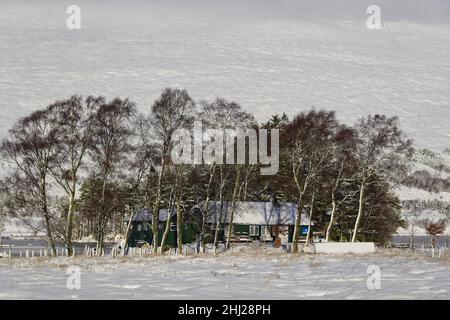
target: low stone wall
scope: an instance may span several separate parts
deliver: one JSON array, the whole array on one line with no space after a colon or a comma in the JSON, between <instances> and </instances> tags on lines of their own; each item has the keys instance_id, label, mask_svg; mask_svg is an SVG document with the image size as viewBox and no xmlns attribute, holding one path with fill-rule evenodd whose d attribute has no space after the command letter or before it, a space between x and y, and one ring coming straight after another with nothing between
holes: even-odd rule
<instances>
[{"instance_id":1,"label":"low stone wall","mask_svg":"<svg viewBox=\"0 0 450 320\"><path fill-rule=\"evenodd\" d=\"M375 244L372 242L330 242L326 243L315 243L315 253L335 254L339 254L352 253L358 254L373 253L375 252Z\"/></svg>"}]
</instances>

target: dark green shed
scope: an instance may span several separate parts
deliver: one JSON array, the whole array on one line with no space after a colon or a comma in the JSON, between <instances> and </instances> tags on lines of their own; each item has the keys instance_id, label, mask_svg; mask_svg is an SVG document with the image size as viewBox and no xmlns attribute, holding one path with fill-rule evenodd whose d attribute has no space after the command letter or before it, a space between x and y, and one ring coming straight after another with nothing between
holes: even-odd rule
<instances>
[{"instance_id":1,"label":"dark green shed","mask_svg":"<svg viewBox=\"0 0 450 320\"><path fill-rule=\"evenodd\" d=\"M130 247L139 247L146 244L151 245L153 240L153 234L151 226L152 214L151 209L139 209L133 216L130 228L129 236L127 240L127 245ZM183 230L182 235L183 239L182 243L185 244L194 242L198 239L200 231L196 224L192 223L187 219L184 219L183 224ZM177 218L175 209L173 210L171 218L169 233L167 237L166 244L169 247L177 247L177 229L176 222ZM160 209L158 231L160 244L167 224L168 216L168 209ZM128 224L129 220L125 220L125 223Z\"/></svg>"}]
</instances>

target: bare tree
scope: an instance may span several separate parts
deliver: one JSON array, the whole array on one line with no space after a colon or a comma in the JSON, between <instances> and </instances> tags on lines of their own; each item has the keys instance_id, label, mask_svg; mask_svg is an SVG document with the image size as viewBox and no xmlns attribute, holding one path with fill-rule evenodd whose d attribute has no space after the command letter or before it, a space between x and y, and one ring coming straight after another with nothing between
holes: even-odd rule
<instances>
[{"instance_id":1,"label":"bare tree","mask_svg":"<svg viewBox=\"0 0 450 320\"><path fill-rule=\"evenodd\" d=\"M342 187L344 181L350 177L355 169L354 151L356 143L356 133L353 129L346 126L340 126L335 136L335 140L332 146L334 155L332 163L330 165L330 178L331 184L330 188L331 200L331 208L330 220L326 230L326 242L330 241L330 236L332 227L335 221L335 215L340 206L350 198L354 197L356 193L353 191L348 191Z\"/></svg>"},{"instance_id":2,"label":"bare tree","mask_svg":"<svg viewBox=\"0 0 450 320\"><path fill-rule=\"evenodd\" d=\"M282 155L284 164L290 169L284 173L292 179L296 190L297 210L295 221L292 253L298 253L298 241L300 229L301 217L304 205L304 196L311 186L318 178L319 174L330 164L333 157L333 151L332 146L337 124L334 113L335 112L319 111L312 110L306 113L301 113L295 117L292 121L283 128L282 139L283 144Z\"/></svg>"},{"instance_id":3,"label":"bare tree","mask_svg":"<svg viewBox=\"0 0 450 320\"><path fill-rule=\"evenodd\" d=\"M174 183L170 189L170 193L168 201L167 216L166 225L162 236L161 243L161 253L165 253L165 247L168 236L171 229L172 220L173 212L179 197L178 193L180 192L180 184L181 176L180 171L177 166L176 168L175 166L173 176L174 174ZM177 215L180 215L180 212L176 212Z\"/></svg>"},{"instance_id":4,"label":"bare tree","mask_svg":"<svg viewBox=\"0 0 450 320\"><path fill-rule=\"evenodd\" d=\"M185 210L184 199L185 199L186 187L188 187L186 183L186 177L190 170L187 166L181 165L177 165L176 169L179 176L178 190L176 190L175 198L177 219L176 223L177 235L177 249L180 254L182 253L183 235L183 227Z\"/></svg>"},{"instance_id":5,"label":"bare tree","mask_svg":"<svg viewBox=\"0 0 450 320\"><path fill-rule=\"evenodd\" d=\"M58 127L57 122L53 115L46 110L40 110L34 112L30 115L19 120L9 131L9 137L2 142L1 149L2 154L7 160L13 164L15 171L16 181L26 181L28 185L27 188L27 196L21 199L44 218L48 240L52 251L56 255L56 250L52 226L52 218L48 203L48 180L52 162L55 157L57 152L58 138L57 132Z\"/></svg>"},{"instance_id":6,"label":"bare tree","mask_svg":"<svg viewBox=\"0 0 450 320\"><path fill-rule=\"evenodd\" d=\"M356 176L359 182L359 203L358 212L352 236L352 242L356 241L360 222L363 215L364 207L364 193L369 183L376 183L375 177L387 177L392 176L392 171L400 172L405 165L407 165L413 154L412 141L405 138L401 130L399 129L398 118L396 117L389 118L384 115L376 115L360 119L355 126L358 136L358 142L356 145L356 154L358 165Z\"/></svg>"},{"instance_id":7,"label":"bare tree","mask_svg":"<svg viewBox=\"0 0 450 320\"><path fill-rule=\"evenodd\" d=\"M6 212L5 207L6 198L7 196L2 187L0 187L0 245L2 242L2 234L4 230L6 223Z\"/></svg>"},{"instance_id":8,"label":"bare tree","mask_svg":"<svg viewBox=\"0 0 450 320\"><path fill-rule=\"evenodd\" d=\"M127 99L114 98L111 102L106 103L102 96L97 102L98 106L96 111L93 116L93 142L91 148L91 156L96 166L95 174L102 180L102 188L100 209L98 213L96 229L98 244L97 250L101 253L104 247L105 234L110 210L110 206L106 201L106 190L108 182L117 172L131 148L129 139L133 132L130 121L135 113L135 104Z\"/></svg>"},{"instance_id":9,"label":"bare tree","mask_svg":"<svg viewBox=\"0 0 450 320\"><path fill-rule=\"evenodd\" d=\"M208 129L216 129L223 130L230 129L241 130L241 135L236 137L232 136L228 137L225 132L225 138L227 142L231 140L234 143L226 146L227 157L232 154L235 162L234 170L225 167L223 155L216 156L215 159L220 161L215 161L209 165L209 182L206 191L206 200L204 204L203 212L204 226L208 220L209 200L209 194L212 180L218 165L219 171L219 184L218 188L219 206L219 212L214 238L214 248L218 247L219 234L222 227L223 207L225 187L229 178L232 176L235 178L233 191L231 195L231 203L226 248L230 248L230 243L236 203L242 189L241 177L243 168L246 164L248 160L244 159L244 163L237 164L237 155L234 154L235 148L234 141L243 144L244 150L248 149L248 144L245 137L245 132L247 128L255 125L255 119L251 114L243 110L241 106L234 102L230 102L222 98L217 98L212 102L202 101L199 116ZM244 182L249 180L246 174ZM205 232L207 227L204 227ZM229 171L232 170L234 174Z\"/></svg>"},{"instance_id":10,"label":"bare tree","mask_svg":"<svg viewBox=\"0 0 450 320\"><path fill-rule=\"evenodd\" d=\"M226 242L226 248L229 249L231 241L233 229L233 225L236 208L236 202L240 200L239 199L243 185L243 182L241 182L241 170L240 166L236 166L235 182L231 199L231 204L229 222L228 232Z\"/></svg>"},{"instance_id":11,"label":"bare tree","mask_svg":"<svg viewBox=\"0 0 450 320\"><path fill-rule=\"evenodd\" d=\"M140 114L134 120L134 126L136 129L136 140L132 148L131 156L128 163L129 173L129 183L131 192L132 202L130 209L130 217L125 232L125 245L124 249L126 249L131 228L133 215L142 206L148 207L151 202L152 196L152 183L156 178L156 163L161 160L157 144L153 141L152 132L152 124L150 118Z\"/></svg>"},{"instance_id":12,"label":"bare tree","mask_svg":"<svg viewBox=\"0 0 450 320\"><path fill-rule=\"evenodd\" d=\"M53 177L67 195L68 199L68 205L65 224L65 230L63 233L63 238L66 244L69 256L73 255L73 223L77 190L78 184L80 180L80 170L85 161L88 149L91 145L93 132L93 114L102 102L102 98L88 97L84 104L80 96L73 96L66 100L58 101L48 107L48 112L53 114L56 119L58 127L58 138L57 153L53 160L52 165L50 170Z\"/></svg>"},{"instance_id":13,"label":"bare tree","mask_svg":"<svg viewBox=\"0 0 450 320\"><path fill-rule=\"evenodd\" d=\"M152 213L153 251L157 253L159 238L159 214L162 197L163 180L166 168L168 164L172 143L173 136L176 130L188 126L192 121L192 116L195 107L195 103L185 90L166 88L158 99L154 103L151 108L151 113L153 129L156 136L156 141L159 145L161 157L161 164L158 175L155 195L153 203Z\"/></svg>"},{"instance_id":14,"label":"bare tree","mask_svg":"<svg viewBox=\"0 0 450 320\"><path fill-rule=\"evenodd\" d=\"M430 236L431 236L431 244L433 248L436 247L436 240L437 236L445 232L446 227L447 225L447 221L446 219L442 219L437 221L432 221L427 219L423 221L422 220L422 225Z\"/></svg>"}]
</instances>

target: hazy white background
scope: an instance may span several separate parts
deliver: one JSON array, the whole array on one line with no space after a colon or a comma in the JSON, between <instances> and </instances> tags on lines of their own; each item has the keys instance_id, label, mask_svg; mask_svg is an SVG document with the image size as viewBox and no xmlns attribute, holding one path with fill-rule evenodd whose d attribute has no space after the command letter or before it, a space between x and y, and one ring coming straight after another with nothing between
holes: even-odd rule
<instances>
[{"instance_id":1,"label":"hazy white background","mask_svg":"<svg viewBox=\"0 0 450 320\"><path fill-rule=\"evenodd\" d=\"M441 150L450 146L450 1L378 1L331 1L257 0L249 1L188 0L184 1L8 1L0 0L0 138L4 137L14 121L30 111L73 94L101 94L107 97L125 96L136 102L141 111L147 110L165 86L185 87L194 99L211 99L217 96L236 101L262 121L272 114L286 112L289 116L311 107L333 109L343 121L351 123L360 116L371 113L383 113L399 116L405 131L416 140L418 146ZM374 3L381 7L383 29L375 31L366 29L367 6ZM66 7L72 4L81 6L82 30L66 29Z\"/></svg>"}]
</instances>

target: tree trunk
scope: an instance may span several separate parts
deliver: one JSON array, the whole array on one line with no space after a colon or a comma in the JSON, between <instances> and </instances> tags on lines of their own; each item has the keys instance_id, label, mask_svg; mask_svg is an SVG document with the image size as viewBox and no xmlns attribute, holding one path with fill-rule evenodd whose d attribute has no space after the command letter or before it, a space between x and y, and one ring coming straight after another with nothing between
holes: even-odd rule
<instances>
[{"instance_id":1,"label":"tree trunk","mask_svg":"<svg viewBox=\"0 0 450 320\"><path fill-rule=\"evenodd\" d=\"M156 254L158 253L159 241L159 216L160 204L162 196L162 181L165 169L165 153L163 153L163 156L161 169L160 173L158 177L157 192L155 201L152 214L152 225L153 239L152 243L153 247L153 253Z\"/></svg>"},{"instance_id":2,"label":"tree trunk","mask_svg":"<svg viewBox=\"0 0 450 320\"><path fill-rule=\"evenodd\" d=\"M411 227L410 242L410 249L412 250L414 247L414 223Z\"/></svg>"},{"instance_id":3,"label":"tree trunk","mask_svg":"<svg viewBox=\"0 0 450 320\"><path fill-rule=\"evenodd\" d=\"M50 218L48 210L47 197L46 184L46 180L44 176L41 180L41 190L42 204L42 208L44 215L48 240L51 248L52 254L56 256L57 252L56 253L56 248L53 237L51 225Z\"/></svg>"},{"instance_id":4,"label":"tree trunk","mask_svg":"<svg viewBox=\"0 0 450 320\"><path fill-rule=\"evenodd\" d=\"M160 252L162 255L165 251L166 242L170 231L172 220L172 208L169 208L168 211L168 215L167 217L165 229L163 233L160 246L161 246L161 250ZM178 211L177 214L178 216Z\"/></svg>"},{"instance_id":5,"label":"tree trunk","mask_svg":"<svg viewBox=\"0 0 450 320\"><path fill-rule=\"evenodd\" d=\"M310 213L308 229L307 235L305 243L305 248L308 247L311 233L312 218L314 206L315 195L315 191L313 191L311 198L310 209Z\"/></svg>"},{"instance_id":6,"label":"tree trunk","mask_svg":"<svg viewBox=\"0 0 450 320\"><path fill-rule=\"evenodd\" d=\"M67 248L68 256L73 256L74 250L72 238L73 238L73 216L75 204L76 190L76 182L74 179L74 175L72 178L73 183L69 198L69 206L66 224L66 236Z\"/></svg>"},{"instance_id":7,"label":"tree trunk","mask_svg":"<svg viewBox=\"0 0 450 320\"><path fill-rule=\"evenodd\" d=\"M183 230L182 231L183 223L183 215L181 205L181 191L177 198L176 206L177 218L177 243L178 253L182 255L182 248L183 240L182 242Z\"/></svg>"},{"instance_id":8,"label":"tree trunk","mask_svg":"<svg viewBox=\"0 0 450 320\"><path fill-rule=\"evenodd\" d=\"M329 225L328 226L326 232L326 242L329 242L330 238L331 229L334 222L334 218L336 210L336 202L335 191L333 188L332 192L331 197L332 195L332 208Z\"/></svg>"},{"instance_id":9,"label":"tree trunk","mask_svg":"<svg viewBox=\"0 0 450 320\"><path fill-rule=\"evenodd\" d=\"M208 207L209 203L209 199L207 198L205 201L205 207L206 207L205 211L202 212L202 224L201 237L202 249L202 253L204 253L206 252L206 248L207 230L207 214L204 213L209 209Z\"/></svg>"},{"instance_id":10,"label":"tree trunk","mask_svg":"<svg viewBox=\"0 0 450 320\"><path fill-rule=\"evenodd\" d=\"M179 186L178 179L179 181L178 173L179 172L176 173L175 184L170 195L168 213L165 229L161 240L161 253L164 253L166 244L167 238L169 234L172 220L172 216L173 204L175 202L175 198L177 194ZM175 213L178 215L178 212Z\"/></svg>"},{"instance_id":11,"label":"tree trunk","mask_svg":"<svg viewBox=\"0 0 450 320\"><path fill-rule=\"evenodd\" d=\"M124 240L124 245L122 249L126 253L128 249L128 241L129 235L131 228L134 215L135 211L135 210L133 207L132 210L127 226L125 233Z\"/></svg>"},{"instance_id":12,"label":"tree trunk","mask_svg":"<svg viewBox=\"0 0 450 320\"><path fill-rule=\"evenodd\" d=\"M44 217L46 224L46 228L48 240L51 248L52 254L56 256L56 247L54 241L50 224L50 219L47 213L46 215L45 213Z\"/></svg>"},{"instance_id":13,"label":"tree trunk","mask_svg":"<svg viewBox=\"0 0 450 320\"><path fill-rule=\"evenodd\" d=\"M300 229L301 220L302 208L302 199L303 195L301 192L298 197L297 206L297 212L295 222L293 237L292 244L293 242L292 248L292 252L294 253L298 253L298 240Z\"/></svg>"},{"instance_id":14,"label":"tree trunk","mask_svg":"<svg viewBox=\"0 0 450 320\"><path fill-rule=\"evenodd\" d=\"M98 226L98 236L97 251L97 255L101 255L104 248L104 233L106 232L105 228L104 221L106 217L106 209L105 205L106 199L106 192L107 180L106 173L103 177L102 193L100 214Z\"/></svg>"},{"instance_id":15,"label":"tree trunk","mask_svg":"<svg viewBox=\"0 0 450 320\"><path fill-rule=\"evenodd\" d=\"M235 209L235 204L238 193L240 181L240 169L238 168L237 170L235 184L232 197L231 209L229 225L228 224L228 229L226 247L228 250L230 247L230 242L232 234Z\"/></svg>"},{"instance_id":16,"label":"tree trunk","mask_svg":"<svg viewBox=\"0 0 450 320\"><path fill-rule=\"evenodd\" d=\"M216 224L216 228L214 237L214 241L213 245L216 251L217 247L218 249L219 236L220 230L222 227L223 208L223 202L222 191L219 197L220 197L219 204L220 202L220 208L218 220Z\"/></svg>"},{"instance_id":17,"label":"tree trunk","mask_svg":"<svg viewBox=\"0 0 450 320\"><path fill-rule=\"evenodd\" d=\"M360 187L359 206L357 218L355 224L351 242L355 242L356 240L357 233L359 226L360 221L363 213L364 202L364 198L365 184L364 179L361 183Z\"/></svg>"},{"instance_id":18,"label":"tree trunk","mask_svg":"<svg viewBox=\"0 0 450 320\"><path fill-rule=\"evenodd\" d=\"M206 191L206 198L204 207L202 211L202 229L201 233L202 251L204 253L206 252L206 248L207 228L208 219L209 201L209 197L210 199L209 193L213 177L214 177L215 169L215 164L213 164L212 169L210 173L209 179Z\"/></svg>"},{"instance_id":19,"label":"tree trunk","mask_svg":"<svg viewBox=\"0 0 450 320\"><path fill-rule=\"evenodd\" d=\"M223 176L223 168L221 165L220 170L220 183L219 198L220 208L218 220L216 225L216 229L214 237L214 241L213 245L215 250L216 251L218 247L219 236L220 230L222 227L223 207L223 190L225 182L225 180Z\"/></svg>"},{"instance_id":20,"label":"tree trunk","mask_svg":"<svg viewBox=\"0 0 450 320\"><path fill-rule=\"evenodd\" d=\"M431 236L431 242L432 248L435 248L436 246L436 235L434 234L432 235Z\"/></svg>"},{"instance_id":21,"label":"tree trunk","mask_svg":"<svg viewBox=\"0 0 450 320\"><path fill-rule=\"evenodd\" d=\"M292 171L293 175L295 184L298 192L297 209L297 214L296 214L294 230L292 244L293 242L292 249L292 253L298 253L298 241L300 229L301 222L302 206L303 196L308 186L309 176L305 177L304 183L302 188L300 182L297 175L298 173L298 167L294 165L293 164Z\"/></svg>"}]
</instances>

